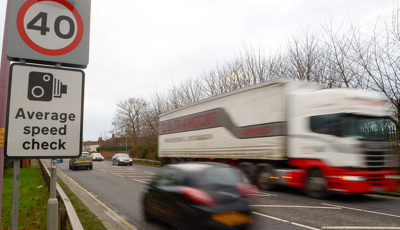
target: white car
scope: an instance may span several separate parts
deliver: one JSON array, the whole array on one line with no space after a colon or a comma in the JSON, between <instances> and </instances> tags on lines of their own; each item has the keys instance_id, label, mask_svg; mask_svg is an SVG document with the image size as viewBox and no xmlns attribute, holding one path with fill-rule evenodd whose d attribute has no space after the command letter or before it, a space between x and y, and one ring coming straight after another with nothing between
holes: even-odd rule
<instances>
[{"instance_id":1,"label":"white car","mask_svg":"<svg viewBox=\"0 0 400 230\"><path fill-rule=\"evenodd\" d=\"M104 158L101 153L92 153L91 156L92 160L95 161L104 161Z\"/></svg>"}]
</instances>

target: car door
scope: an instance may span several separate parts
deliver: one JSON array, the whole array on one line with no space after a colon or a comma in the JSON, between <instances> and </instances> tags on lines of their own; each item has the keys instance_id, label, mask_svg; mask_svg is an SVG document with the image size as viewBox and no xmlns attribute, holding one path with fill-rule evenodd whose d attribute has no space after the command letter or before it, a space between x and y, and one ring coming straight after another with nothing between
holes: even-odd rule
<instances>
[{"instance_id":1,"label":"car door","mask_svg":"<svg viewBox=\"0 0 400 230\"><path fill-rule=\"evenodd\" d=\"M160 170L158 175L152 183L150 184L149 189L150 206L152 206L154 210L154 214L157 215L157 218L165 222L170 223L175 220L179 219L179 205L179 201L181 182L181 177L178 169L170 168L165 168Z\"/></svg>"}]
</instances>

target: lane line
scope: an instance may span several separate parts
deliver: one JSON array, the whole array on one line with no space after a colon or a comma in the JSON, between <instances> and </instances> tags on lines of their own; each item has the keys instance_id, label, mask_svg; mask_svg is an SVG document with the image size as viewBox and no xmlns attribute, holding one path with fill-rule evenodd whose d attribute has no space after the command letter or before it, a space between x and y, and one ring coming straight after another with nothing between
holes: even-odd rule
<instances>
[{"instance_id":1,"label":"lane line","mask_svg":"<svg viewBox=\"0 0 400 230\"><path fill-rule=\"evenodd\" d=\"M321 203L321 204L335 207L339 207L344 209L348 209L358 211L370 213L382 215L389 216L393 217L400 218L400 216L398 215L391 214L379 212L374 211L370 211L361 209L354 208L342 206L330 204L325 203Z\"/></svg>"},{"instance_id":2,"label":"lane line","mask_svg":"<svg viewBox=\"0 0 400 230\"><path fill-rule=\"evenodd\" d=\"M279 208L301 208L318 209L342 209L339 207L334 207L318 206L301 206L285 205L251 205L249 206L256 207L262 207Z\"/></svg>"},{"instance_id":3,"label":"lane line","mask_svg":"<svg viewBox=\"0 0 400 230\"><path fill-rule=\"evenodd\" d=\"M133 182L134 181L140 182L146 184L150 184L147 182L136 179L133 179L132 177Z\"/></svg>"},{"instance_id":4,"label":"lane line","mask_svg":"<svg viewBox=\"0 0 400 230\"><path fill-rule=\"evenodd\" d=\"M119 220L129 228L133 230L139 230L133 226L126 221L126 220L121 217L116 213L112 210L106 205L98 199L95 197L85 189L59 169L57 169L59 174L60 173L64 175L63 176L67 177L66 178L70 180L70 182L74 184L75 185L92 198L102 206L108 211L112 214Z\"/></svg>"},{"instance_id":5,"label":"lane line","mask_svg":"<svg viewBox=\"0 0 400 230\"><path fill-rule=\"evenodd\" d=\"M114 175L124 178L124 176L114 173L110 173L113 175Z\"/></svg>"},{"instance_id":6,"label":"lane line","mask_svg":"<svg viewBox=\"0 0 400 230\"><path fill-rule=\"evenodd\" d=\"M268 218L272 219L286 223L294 225L308 229L316 230L320 230L322 229L312 227L310 226L305 225L294 222L293 222L286 220L271 216L256 212L251 212L254 214Z\"/></svg>"}]
</instances>

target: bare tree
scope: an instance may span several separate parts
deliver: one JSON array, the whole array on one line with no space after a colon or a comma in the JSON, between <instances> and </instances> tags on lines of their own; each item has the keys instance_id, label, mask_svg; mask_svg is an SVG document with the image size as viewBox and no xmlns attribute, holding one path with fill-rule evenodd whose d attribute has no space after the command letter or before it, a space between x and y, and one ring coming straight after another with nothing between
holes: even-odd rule
<instances>
[{"instance_id":1,"label":"bare tree","mask_svg":"<svg viewBox=\"0 0 400 230\"><path fill-rule=\"evenodd\" d=\"M145 116L147 112L148 108L147 102L141 98L129 98L128 100L122 101L117 104L117 108L113 123L114 129L120 137L126 137L132 145L133 149L137 154L140 152L142 143L141 140L144 128L145 120Z\"/></svg>"}]
</instances>

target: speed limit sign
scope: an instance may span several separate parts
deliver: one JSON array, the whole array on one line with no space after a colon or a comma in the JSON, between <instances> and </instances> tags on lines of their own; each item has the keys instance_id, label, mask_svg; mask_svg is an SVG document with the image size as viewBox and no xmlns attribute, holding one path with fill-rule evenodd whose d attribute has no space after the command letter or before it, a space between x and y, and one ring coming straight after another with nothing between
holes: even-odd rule
<instances>
[{"instance_id":1,"label":"speed limit sign","mask_svg":"<svg viewBox=\"0 0 400 230\"><path fill-rule=\"evenodd\" d=\"M81 67L85 68L88 64L90 19L90 0L13 0L11 2L10 21L7 51L7 55L10 60L26 59L28 61L42 63L42 62L59 63L66 66Z\"/></svg>"}]
</instances>

